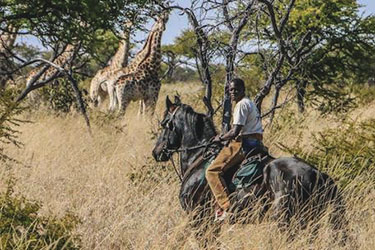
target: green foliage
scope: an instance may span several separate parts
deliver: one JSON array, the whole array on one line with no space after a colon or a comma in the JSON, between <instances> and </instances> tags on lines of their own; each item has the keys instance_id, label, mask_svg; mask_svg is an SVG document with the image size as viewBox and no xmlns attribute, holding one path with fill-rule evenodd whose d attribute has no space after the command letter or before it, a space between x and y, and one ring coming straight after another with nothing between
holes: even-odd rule
<instances>
[{"instance_id":1,"label":"green foliage","mask_svg":"<svg viewBox=\"0 0 375 250\"><path fill-rule=\"evenodd\" d=\"M18 140L18 136L19 132L16 129L20 124L26 122L16 117L22 113L26 109L19 106L13 102L14 98L14 93L9 90L0 90L0 144L1 142L0 151L0 161L4 162L10 160L15 161L8 157L4 151L4 146L2 145L8 144L12 144L16 146L21 146L22 144Z\"/></svg>"},{"instance_id":2,"label":"green foliage","mask_svg":"<svg viewBox=\"0 0 375 250\"><path fill-rule=\"evenodd\" d=\"M314 1L305 0L301 1L297 1L294 10L291 12L289 29L296 34L301 34L311 29L314 38L318 44L307 61L303 73L308 78L319 83L321 85L350 80L357 83L364 83L372 73L370 66L374 60L375 44L375 17L371 16L363 18L359 14L359 7L356 1L350 0L320 1Z\"/></svg>"},{"instance_id":3,"label":"green foliage","mask_svg":"<svg viewBox=\"0 0 375 250\"><path fill-rule=\"evenodd\" d=\"M22 42L22 43L15 46L13 50L16 53L22 58L26 61L29 61L35 58L41 54L41 52L39 48L35 46Z\"/></svg>"},{"instance_id":4,"label":"green foliage","mask_svg":"<svg viewBox=\"0 0 375 250\"><path fill-rule=\"evenodd\" d=\"M78 110L76 98L75 94L71 85L70 81L64 78L59 78L61 79L56 80L51 84L49 84L40 89L36 90L38 97L37 97L39 104L43 104L48 108L52 110L57 112L68 113L74 108ZM85 104L87 103L88 93L84 88L82 92ZM85 83L82 80L81 83Z\"/></svg>"},{"instance_id":5,"label":"green foliage","mask_svg":"<svg viewBox=\"0 0 375 250\"><path fill-rule=\"evenodd\" d=\"M358 106L355 97L350 89L344 86L332 86L328 88L324 88L316 84L314 90L309 93L306 100L310 100L309 104L319 111L323 115L331 114L340 115L344 115Z\"/></svg>"},{"instance_id":6,"label":"green foliage","mask_svg":"<svg viewBox=\"0 0 375 250\"><path fill-rule=\"evenodd\" d=\"M80 240L79 236L73 233L79 221L77 217L69 213L60 219L53 216L42 216L37 214L42 205L38 202L28 200L24 197L14 194L13 189L14 183L9 180L6 192L0 193L0 249L40 249L44 248L53 249L80 249Z\"/></svg>"},{"instance_id":7,"label":"green foliage","mask_svg":"<svg viewBox=\"0 0 375 250\"><path fill-rule=\"evenodd\" d=\"M307 154L301 146L297 144L289 148L285 147L284 149L293 154L305 159L311 164L319 167L320 169L329 174L339 181L340 185L345 186L349 184L356 178L362 179L373 182L375 181L375 119L371 119L361 122L352 121L344 122L340 127L333 129L329 129L319 134L315 134L313 143L315 150L311 153Z\"/></svg>"},{"instance_id":8,"label":"green foliage","mask_svg":"<svg viewBox=\"0 0 375 250\"><path fill-rule=\"evenodd\" d=\"M307 49L312 45L312 49L301 57L303 59L298 65L294 65L294 60L285 60L281 68L278 78L283 79L290 70L294 71L289 84L297 86L297 82L304 81L314 88L306 88L314 105L324 113L336 111L344 111L353 107L351 97L340 91L334 90L350 84L363 84L370 77L374 75L375 49L375 16L362 17L359 13L359 6L357 1L351 0L318 1L303 0L296 1L284 30L281 35L287 43L286 49L291 57L296 51L306 33L311 31L311 39L306 39L303 49ZM274 56L278 42L270 27L270 19L265 15L258 20L260 41L262 55L255 59L251 58L246 60L244 65L248 75L253 76L255 82L259 79L264 85L264 79L268 77L270 69L274 68L278 57ZM276 22L279 23L286 10L286 5L290 2L278 1L273 1L276 11ZM254 32L255 15L247 28L250 35L246 38L248 43L259 38ZM315 99L322 103L316 104ZM329 88L326 86L334 86Z\"/></svg>"},{"instance_id":9,"label":"green foliage","mask_svg":"<svg viewBox=\"0 0 375 250\"><path fill-rule=\"evenodd\" d=\"M1 5L0 14L0 23L14 23L22 26L23 29L30 31L30 33L39 37L46 42L49 40L70 43L77 41L81 41L86 42L95 39L95 31L100 30L114 30L115 26L123 23L124 20L131 19L136 15L139 8L143 7L147 1L143 0L125 0L103 1L93 0L71 1L64 1L30 0L26 3L22 0L3 0Z\"/></svg>"},{"instance_id":10,"label":"green foliage","mask_svg":"<svg viewBox=\"0 0 375 250\"><path fill-rule=\"evenodd\" d=\"M104 67L112 56L113 56L118 48L119 42L119 38L114 35L113 32L108 31L98 30L95 36L96 40L92 42L86 51L93 57L88 63L86 67L86 73L90 75L94 75L97 70Z\"/></svg>"},{"instance_id":11,"label":"green foliage","mask_svg":"<svg viewBox=\"0 0 375 250\"><path fill-rule=\"evenodd\" d=\"M373 100L374 102L375 91L375 87L373 86L368 86L361 84L362 85L356 84L352 84L350 87L351 90L350 90L356 98L356 100L359 106L362 106L371 103Z\"/></svg>"},{"instance_id":12,"label":"green foliage","mask_svg":"<svg viewBox=\"0 0 375 250\"><path fill-rule=\"evenodd\" d=\"M327 88L322 88L319 86L315 86L315 89L308 94L306 98L309 100L309 104L319 111L320 111L322 115L333 114L337 115L342 117L350 111L360 106L366 105L374 100L375 92L375 87L367 86L363 84L358 84L348 83L341 86L330 86Z\"/></svg>"},{"instance_id":13,"label":"green foliage","mask_svg":"<svg viewBox=\"0 0 375 250\"><path fill-rule=\"evenodd\" d=\"M68 113L70 110L75 101L74 93L73 92L72 88L69 83L62 79L61 79L52 84L48 85L42 88L41 88L40 92L41 96L40 97L41 102L47 104L47 107L59 112ZM64 84L62 83L65 82Z\"/></svg>"},{"instance_id":14,"label":"green foliage","mask_svg":"<svg viewBox=\"0 0 375 250\"><path fill-rule=\"evenodd\" d=\"M195 57L194 49L195 49L197 45L196 36L194 31L190 29L187 29L182 31L180 36L176 37L174 41L174 44L172 45L165 46L165 50L169 50L176 54L177 55L181 55L191 59Z\"/></svg>"}]
</instances>

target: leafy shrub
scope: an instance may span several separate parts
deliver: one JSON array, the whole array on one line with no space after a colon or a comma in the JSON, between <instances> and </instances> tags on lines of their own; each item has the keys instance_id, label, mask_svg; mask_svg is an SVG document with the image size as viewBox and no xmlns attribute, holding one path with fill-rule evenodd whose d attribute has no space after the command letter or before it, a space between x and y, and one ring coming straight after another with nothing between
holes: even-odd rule
<instances>
[{"instance_id":1,"label":"leafy shrub","mask_svg":"<svg viewBox=\"0 0 375 250\"><path fill-rule=\"evenodd\" d=\"M375 87L357 84L351 86L351 90L353 94L357 97L357 101L359 105L365 105L373 101L374 101L375 91Z\"/></svg>"},{"instance_id":2,"label":"leafy shrub","mask_svg":"<svg viewBox=\"0 0 375 250\"><path fill-rule=\"evenodd\" d=\"M49 107L56 111L67 113L69 112L71 108L74 103L75 99L74 95L73 90L68 81L63 80L59 80L54 83L41 88L40 93L41 91L41 99L42 103L46 103Z\"/></svg>"},{"instance_id":3,"label":"leafy shrub","mask_svg":"<svg viewBox=\"0 0 375 250\"><path fill-rule=\"evenodd\" d=\"M360 123L353 121L343 123L342 126L334 129L329 129L323 132L314 135L314 139L313 143L315 150L311 153L307 154L300 145L294 145L293 147L285 148L290 153L300 156L313 165L317 166L324 171L339 179L339 183L343 186L347 185L354 179L358 177L375 182L375 119L370 119Z\"/></svg>"},{"instance_id":4,"label":"leafy shrub","mask_svg":"<svg viewBox=\"0 0 375 250\"><path fill-rule=\"evenodd\" d=\"M60 219L53 216L42 216L37 214L42 204L35 201L31 201L21 196L16 196L13 191L13 182L9 180L7 190L0 194L0 249L40 249L44 248L53 249L79 249L80 245L80 239L78 235L74 235L73 231L79 222L77 217L69 213Z\"/></svg>"},{"instance_id":5,"label":"leafy shrub","mask_svg":"<svg viewBox=\"0 0 375 250\"><path fill-rule=\"evenodd\" d=\"M104 112L97 110L92 110L90 113L90 121L94 124L99 127L101 131L104 131L110 133L114 133L119 134L124 133L124 129L127 125L122 125L120 120L119 119L120 116L117 113L113 112Z\"/></svg>"},{"instance_id":6,"label":"leafy shrub","mask_svg":"<svg viewBox=\"0 0 375 250\"><path fill-rule=\"evenodd\" d=\"M19 106L13 102L14 96L14 92L7 90L0 90L0 144L1 142L0 151L0 161L3 162L11 160L14 161L14 159L9 158L4 151L3 145L8 144L12 144L16 146L20 146L23 144L18 141L18 136L19 132L16 129L20 124L26 122L26 121L17 118L15 117L19 115L26 109Z\"/></svg>"},{"instance_id":7,"label":"leafy shrub","mask_svg":"<svg viewBox=\"0 0 375 250\"><path fill-rule=\"evenodd\" d=\"M343 114L347 113L357 107L356 99L353 95L352 91L350 89L343 86L335 87L337 86L329 87L314 86L314 90L308 93L306 97L307 101L313 108L318 110L322 115L335 114Z\"/></svg>"},{"instance_id":8,"label":"leafy shrub","mask_svg":"<svg viewBox=\"0 0 375 250\"><path fill-rule=\"evenodd\" d=\"M64 78L60 78L49 84L41 88L33 91L30 95L34 95L31 102L31 106L38 108L41 104L54 111L65 113L69 112L74 108L78 110L78 108L76 100L76 96L69 80ZM81 87L82 91L82 97L86 105L88 97L88 93L85 88ZM84 85L88 84L84 81L81 81L79 75L75 80L79 81L79 85Z\"/></svg>"}]
</instances>

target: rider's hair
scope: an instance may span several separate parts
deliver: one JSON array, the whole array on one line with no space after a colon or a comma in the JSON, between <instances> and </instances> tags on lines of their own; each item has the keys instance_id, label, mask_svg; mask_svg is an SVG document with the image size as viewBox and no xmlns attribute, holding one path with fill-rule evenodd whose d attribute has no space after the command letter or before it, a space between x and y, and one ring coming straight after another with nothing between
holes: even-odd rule
<instances>
[{"instance_id":1,"label":"rider's hair","mask_svg":"<svg viewBox=\"0 0 375 250\"><path fill-rule=\"evenodd\" d=\"M233 78L231 82L240 87L244 90L245 90L245 85L243 80L239 78Z\"/></svg>"}]
</instances>

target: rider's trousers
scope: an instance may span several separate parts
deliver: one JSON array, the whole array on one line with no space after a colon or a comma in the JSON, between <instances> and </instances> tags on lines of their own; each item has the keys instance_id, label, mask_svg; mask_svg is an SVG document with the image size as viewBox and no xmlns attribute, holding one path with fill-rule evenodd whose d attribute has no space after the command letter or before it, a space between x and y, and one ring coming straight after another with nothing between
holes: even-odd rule
<instances>
[{"instance_id":1,"label":"rider's trousers","mask_svg":"<svg viewBox=\"0 0 375 250\"><path fill-rule=\"evenodd\" d=\"M225 147L221 150L216 158L211 165L207 168L206 173L206 178L209 185L219 206L225 210L226 210L230 207L230 203L228 189L225 183L223 176L225 171L230 168L239 164L244 160L245 156L242 149L242 141L233 140L227 147Z\"/></svg>"}]
</instances>

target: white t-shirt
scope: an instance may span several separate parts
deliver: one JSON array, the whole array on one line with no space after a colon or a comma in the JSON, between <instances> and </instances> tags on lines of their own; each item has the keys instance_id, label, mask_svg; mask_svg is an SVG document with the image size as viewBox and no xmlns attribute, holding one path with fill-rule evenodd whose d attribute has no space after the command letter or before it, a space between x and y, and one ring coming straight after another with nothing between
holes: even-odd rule
<instances>
[{"instance_id":1,"label":"white t-shirt","mask_svg":"<svg viewBox=\"0 0 375 250\"><path fill-rule=\"evenodd\" d=\"M243 127L240 133L240 135L245 135L257 133L262 134L263 132L262 124L260 115L258 110L256 106L248 97L244 97L237 103L236 103L233 114L233 124L236 125L242 125Z\"/></svg>"}]
</instances>

